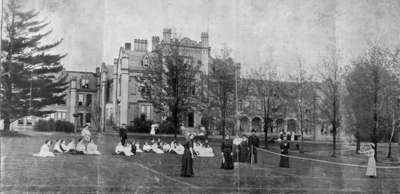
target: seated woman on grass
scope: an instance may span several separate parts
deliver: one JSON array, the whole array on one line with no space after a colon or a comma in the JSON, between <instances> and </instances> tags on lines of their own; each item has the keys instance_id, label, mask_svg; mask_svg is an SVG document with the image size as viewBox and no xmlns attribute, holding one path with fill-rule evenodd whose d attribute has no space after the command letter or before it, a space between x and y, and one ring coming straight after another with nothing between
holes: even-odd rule
<instances>
[{"instance_id":1,"label":"seated woman on grass","mask_svg":"<svg viewBox=\"0 0 400 194\"><path fill-rule=\"evenodd\" d=\"M140 145L139 141L137 141L135 142L136 152L140 153L143 152L143 151L144 150L140 149Z\"/></svg>"},{"instance_id":2,"label":"seated woman on grass","mask_svg":"<svg viewBox=\"0 0 400 194\"><path fill-rule=\"evenodd\" d=\"M90 139L90 141L87 145L87 150L86 148L85 154L94 155L98 155L102 154L98 151L98 146L95 144L93 139Z\"/></svg>"},{"instance_id":3,"label":"seated woman on grass","mask_svg":"<svg viewBox=\"0 0 400 194\"><path fill-rule=\"evenodd\" d=\"M171 144L171 147L170 152L178 155L183 155L184 151L184 147L180 144L179 143L177 144L174 140Z\"/></svg>"},{"instance_id":4,"label":"seated woman on grass","mask_svg":"<svg viewBox=\"0 0 400 194\"><path fill-rule=\"evenodd\" d=\"M63 138L61 141L60 148L63 152L67 152L67 147L66 142Z\"/></svg>"},{"instance_id":5,"label":"seated woman on grass","mask_svg":"<svg viewBox=\"0 0 400 194\"><path fill-rule=\"evenodd\" d=\"M198 147L197 153L198 151L199 155L197 156L202 157L213 157L215 156L213 152L213 149L209 146L208 142L207 144L202 144L202 146Z\"/></svg>"},{"instance_id":6,"label":"seated woman on grass","mask_svg":"<svg viewBox=\"0 0 400 194\"><path fill-rule=\"evenodd\" d=\"M76 149L74 150L70 150L69 153L79 155L83 155L85 153L86 149L86 147L84 143L84 139L82 138L81 137L78 141L77 146L76 144Z\"/></svg>"},{"instance_id":7,"label":"seated woman on grass","mask_svg":"<svg viewBox=\"0 0 400 194\"><path fill-rule=\"evenodd\" d=\"M53 147L53 152L56 153L63 153L64 151L61 147L61 142L64 140L60 139L57 139Z\"/></svg>"},{"instance_id":8,"label":"seated woman on grass","mask_svg":"<svg viewBox=\"0 0 400 194\"><path fill-rule=\"evenodd\" d=\"M164 143L163 144L162 148L165 153L169 152L170 150L170 144Z\"/></svg>"},{"instance_id":9,"label":"seated woman on grass","mask_svg":"<svg viewBox=\"0 0 400 194\"><path fill-rule=\"evenodd\" d=\"M136 147L135 142L136 144L135 140L133 140L129 141L129 143L131 148L131 152L134 154L132 155L136 155Z\"/></svg>"},{"instance_id":10,"label":"seated woman on grass","mask_svg":"<svg viewBox=\"0 0 400 194\"><path fill-rule=\"evenodd\" d=\"M35 154L33 154L33 156L42 157L55 157L54 153L50 151L51 142L50 140L46 140L43 145L42 145L39 153Z\"/></svg>"},{"instance_id":11,"label":"seated woman on grass","mask_svg":"<svg viewBox=\"0 0 400 194\"><path fill-rule=\"evenodd\" d=\"M74 152L76 149L75 141L73 139L66 145L65 149L64 147L65 152Z\"/></svg>"},{"instance_id":12,"label":"seated woman on grass","mask_svg":"<svg viewBox=\"0 0 400 194\"><path fill-rule=\"evenodd\" d=\"M158 143L154 143L152 146L152 151L158 154L163 154L164 153L163 150L160 149L158 145Z\"/></svg>"},{"instance_id":13,"label":"seated woman on grass","mask_svg":"<svg viewBox=\"0 0 400 194\"><path fill-rule=\"evenodd\" d=\"M131 150L131 144L128 142L127 141L125 146L120 142L119 142L116 147L115 150L115 154L123 155L126 156L130 156L134 155Z\"/></svg>"},{"instance_id":14,"label":"seated woman on grass","mask_svg":"<svg viewBox=\"0 0 400 194\"><path fill-rule=\"evenodd\" d=\"M148 153L152 152L152 145L151 147L147 141L146 141L143 146L143 151Z\"/></svg>"}]
</instances>

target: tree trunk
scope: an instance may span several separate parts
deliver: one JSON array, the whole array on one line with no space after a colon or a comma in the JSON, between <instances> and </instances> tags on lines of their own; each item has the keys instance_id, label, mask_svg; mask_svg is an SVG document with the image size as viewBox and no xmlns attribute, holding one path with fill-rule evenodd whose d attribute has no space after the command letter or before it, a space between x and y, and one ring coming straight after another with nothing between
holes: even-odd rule
<instances>
[{"instance_id":1,"label":"tree trunk","mask_svg":"<svg viewBox=\"0 0 400 194\"><path fill-rule=\"evenodd\" d=\"M177 136L179 128L179 121L177 108L175 108L173 112L173 116L172 114L174 125L174 129L175 127L174 134L174 138L176 141L177 137Z\"/></svg>"},{"instance_id":2,"label":"tree trunk","mask_svg":"<svg viewBox=\"0 0 400 194\"><path fill-rule=\"evenodd\" d=\"M332 133L333 137L333 142L332 149L333 153L332 153L331 157L336 157L336 126L335 122L333 123L332 124L333 135Z\"/></svg>"},{"instance_id":3,"label":"tree trunk","mask_svg":"<svg viewBox=\"0 0 400 194\"><path fill-rule=\"evenodd\" d=\"M4 134L6 134L10 132L10 119L7 117L6 117L3 122L5 123L3 123L4 125Z\"/></svg>"},{"instance_id":4,"label":"tree trunk","mask_svg":"<svg viewBox=\"0 0 400 194\"><path fill-rule=\"evenodd\" d=\"M227 108L223 108L222 115L221 114L222 118L221 126L222 128L222 139L224 139L225 135L226 120L226 114L225 109Z\"/></svg>"},{"instance_id":5,"label":"tree trunk","mask_svg":"<svg viewBox=\"0 0 400 194\"><path fill-rule=\"evenodd\" d=\"M265 149L268 149L268 134L269 118L269 109L268 111L265 103L265 96L264 98L264 124L265 140Z\"/></svg>"}]
</instances>

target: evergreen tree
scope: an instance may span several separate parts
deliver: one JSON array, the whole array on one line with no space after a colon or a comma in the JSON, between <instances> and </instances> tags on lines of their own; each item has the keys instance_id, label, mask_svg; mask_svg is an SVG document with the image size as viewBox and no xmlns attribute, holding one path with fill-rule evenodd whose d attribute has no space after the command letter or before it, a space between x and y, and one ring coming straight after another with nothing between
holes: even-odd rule
<instances>
[{"instance_id":1,"label":"evergreen tree","mask_svg":"<svg viewBox=\"0 0 400 194\"><path fill-rule=\"evenodd\" d=\"M41 116L51 112L40 110L45 106L53 104L64 103L64 91L67 87L66 76L60 76L59 72L64 69L60 62L65 55L54 54L49 51L60 44L62 40L49 44L43 44L45 37L51 34L51 30L43 32L49 23L44 20L38 19L39 12L32 10L24 10L20 1L16 0L12 0L7 4L4 16L4 36L2 41L1 76L1 89L0 93L1 113L1 118L4 119L4 128L5 132L9 131L10 123L20 118L28 115Z\"/></svg>"}]
</instances>

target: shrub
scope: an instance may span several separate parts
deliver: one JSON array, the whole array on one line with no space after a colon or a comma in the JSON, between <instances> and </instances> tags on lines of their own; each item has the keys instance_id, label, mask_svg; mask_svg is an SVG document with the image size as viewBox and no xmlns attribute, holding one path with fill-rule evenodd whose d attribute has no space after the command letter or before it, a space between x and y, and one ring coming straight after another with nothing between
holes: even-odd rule
<instances>
[{"instance_id":1,"label":"shrub","mask_svg":"<svg viewBox=\"0 0 400 194\"><path fill-rule=\"evenodd\" d=\"M152 122L151 120L147 120L146 117L146 115L142 114L139 118L135 118L133 123L135 124L132 126L130 126L126 129L130 132L147 133L151 132L150 131L151 126Z\"/></svg>"},{"instance_id":2,"label":"shrub","mask_svg":"<svg viewBox=\"0 0 400 194\"><path fill-rule=\"evenodd\" d=\"M55 121L52 119L48 120L40 120L34 124L33 129L36 131L54 131L71 133L74 132L74 125L71 123L67 121Z\"/></svg>"},{"instance_id":3,"label":"shrub","mask_svg":"<svg viewBox=\"0 0 400 194\"><path fill-rule=\"evenodd\" d=\"M170 134L174 134L174 123L173 125L172 119L173 118L169 117L168 118L160 123L159 129L159 133Z\"/></svg>"}]
</instances>

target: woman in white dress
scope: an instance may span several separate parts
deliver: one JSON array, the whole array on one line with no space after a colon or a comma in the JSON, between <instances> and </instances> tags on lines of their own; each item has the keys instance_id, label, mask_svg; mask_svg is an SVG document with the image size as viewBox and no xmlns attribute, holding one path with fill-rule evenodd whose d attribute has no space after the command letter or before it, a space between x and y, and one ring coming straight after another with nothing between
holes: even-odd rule
<instances>
[{"instance_id":1,"label":"woman in white dress","mask_svg":"<svg viewBox=\"0 0 400 194\"><path fill-rule=\"evenodd\" d=\"M98 147L94 142L92 138L88 144L87 143L87 148L85 152L85 154L94 155L98 155L102 154L98 151Z\"/></svg>"},{"instance_id":2,"label":"woman in white dress","mask_svg":"<svg viewBox=\"0 0 400 194\"><path fill-rule=\"evenodd\" d=\"M90 123L89 123L82 129L81 134L85 141L89 142L91 137L91 133L89 129L90 127Z\"/></svg>"},{"instance_id":3,"label":"woman in white dress","mask_svg":"<svg viewBox=\"0 0 400 194\"><path fill-rule=\"evenodd\" d=\"M76 149L75 154L84 154L86 150L86 145L84 143L84 139L82 138L81 137L78 141L77 146L76 144Z\"/></svg>"},{"instance_id":4,"label":"woman in white dress","mask_svg":"<svg viewBox=\"0 0 400 194\"><path fill-rule=\"evenodd\" d=\"M42 157L55 157L54 153L50 151L51 142L50 140L46 140L44 144L42 145L39 153L35 154L33 154L33 156Z\"/></svg>"},{"instance_id":5,"label":"woman in white dress","mask_svg":"<svg viewBox=\"0 0 400 194\"><path fill-rule=\"evenodd\" d=\"M68 152L74 152L76 149L75 141L72 139L67 145L65 151Z\"/></svg>"},{"instance_id":6,"label":"woman in white dress","mask_svg":"<svg viewBox=\"0 0 400 194\"><path fill-rule=\"evenodd\" d=\"M143 151L146 152L152 152L152 145L151 147L147 141L146 141L143 146Z\"/></svg>"},{"instance_id":7,"label":"woman in white dress","mask_svg":"<svg viewBox=\"0 0 400 194\"><path fill-rule=\"evenodd\" d=\"M135 145L136 147L136 151L137 153L141 153L144 151L140 148L140 144L139 141L136 141Z\"/></svg>"},{"instance_id":8,"label":"woman in white dress","mask_svg":"<svg viewBox=\"0 0 400 194\"><path fill-rule=\"evenodd\" d=\"M61 145L62 139L57 139L53 147L53 152L56 153L62 153L65 152L61 149Z\"/></svg>"},{"instance_id":9,"label":"woman in white dress","mask_svg":"<svg viewBox=\"0 0 400 194\"><path fill-rule=\"evenodd\" d=\"M164 153L163 150L162 150L158 147L158 143L154 143L152 146L152 151L155 153L159 154L163 154Z\"/></svg>"},{"instance_id":10,"label":"woman in white dress","mask_svg":"<svg viewBox=\"0 0 400 194\"><path fill-rule=\"evenodd\" d=\"M169 152L170 148L170 144L166 143L165 144L164 142L162 147L164 152Z\"/></svg>"},{"instance_id":11,"label":"woman in white dress","mask_svg":"<svg viewBox=\"0 0 400 194\"><path fill-rule=\"evenodd\" d=\"M63 138L63 140L61 140L60 148L63 152L67 152L68 151L67 148L66 142Z\"/></svg>"},{"instance_id":12,"label":"woman in white dress","mask_svg":"<svg viewBox=\"0 0 400 194\"><path fill-rule=\"evenodd\" d=\"M366 172L366 176L368 176L372 178L375 178L377 175L376 171L376 167L375 154L375 145L371 143L369 147L370 147L370 149L365 151L361 151L359 152L368 156L368 164Z\"/></svg>"},{"instance_id":13,"label":"woman in white dress","mask_svg":"<svg viewBox=\"0 0 400 194\"><path fill-rule=\"evenodd\" d=\"M126 156L130 156L134 155L131 150L132 148L130 143L128 142L127 141L125 146L123 146L121 142L119 142L116 147L115 149L115 153L118 154Z\"/></svg>"}]
</instances>

